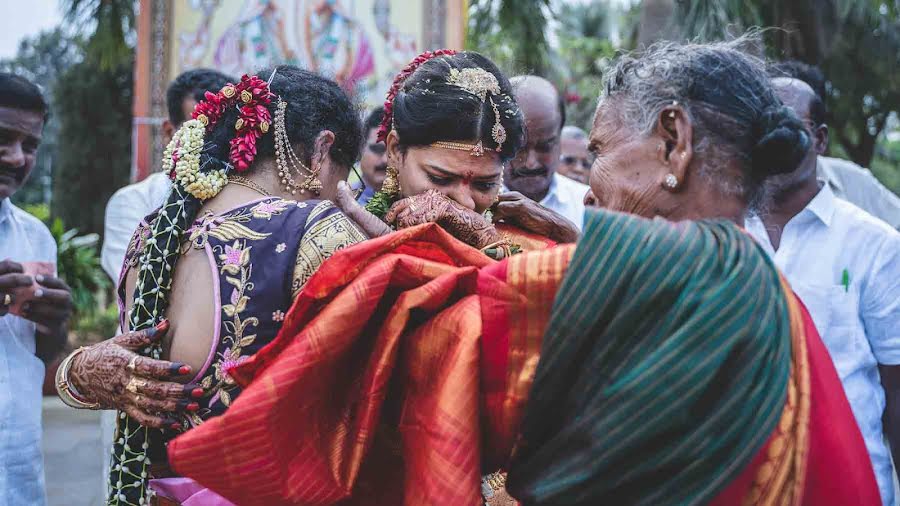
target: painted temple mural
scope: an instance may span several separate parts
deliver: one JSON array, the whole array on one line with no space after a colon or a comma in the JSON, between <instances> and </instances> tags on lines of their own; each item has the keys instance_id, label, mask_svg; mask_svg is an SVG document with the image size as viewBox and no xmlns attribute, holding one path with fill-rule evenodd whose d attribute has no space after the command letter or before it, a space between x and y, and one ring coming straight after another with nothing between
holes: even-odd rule
<instances>
[{"instance_id":1,"label":"painted temple mural","mask_svg":"<svg viewBox=\"0 0 900 506\"><path fill-rule=\"evenodd\" d=\"M169 75L175 75L182 70L204 66L216 68L233 75L279 63L290 63L331 76L364 103L371 105L378 103L389 86L391 77L424 47L423 2L386 0L173 0L171 13Z\"/></svg>"}]
</instances>

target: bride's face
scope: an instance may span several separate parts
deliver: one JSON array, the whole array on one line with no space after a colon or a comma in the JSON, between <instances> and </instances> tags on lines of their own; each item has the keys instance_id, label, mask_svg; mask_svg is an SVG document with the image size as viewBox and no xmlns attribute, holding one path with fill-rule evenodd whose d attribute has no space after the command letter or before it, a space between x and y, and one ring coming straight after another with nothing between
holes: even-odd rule
<instances>
[{"instance_id":1,"label":"bride's face","mask_svg":"<svg viewBox=\"0 0 900 506\"><path fill-rule=\"evenodd\" d=\"M388 139L389 164L398 169L400 186L404 197L418 195L430 189L434 189L446 195L466 208L482 213L494 203L500 190L502 171L502 165L497 154L488 150L481 156L473 156L471 152L431 146L410 147L403 152L396 143L396 135L392 132Z\"/></svg>"}]
</instances>

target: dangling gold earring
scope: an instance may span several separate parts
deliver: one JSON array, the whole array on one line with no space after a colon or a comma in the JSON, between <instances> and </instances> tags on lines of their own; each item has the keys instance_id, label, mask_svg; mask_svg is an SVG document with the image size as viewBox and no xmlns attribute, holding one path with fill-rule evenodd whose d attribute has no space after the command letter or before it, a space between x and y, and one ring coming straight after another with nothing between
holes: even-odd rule
<instances>
[{"instance_id":1,"label":"dangling gold earring","mask_svg":"<svg viewBox=\"0 0 900 506\"><path fill-rule=\"evenodd\" d=\"M399 176L397 169L389 164L386 169L386 176L381 187L381 191L390 195L395 195L400 193L401 189L398 176Z\"/></svg>"},{"instance_id":2,"label":"dangling gold earring","mask_svg":"<svg viewBox=\"0 0 900 506\"><path fill-rule=\"evenodd\" d=\"M308 190L312 192L317 196L319 195L323 187L322 183L318 176L321 169L321 163L315 169L311 171L310 175L306 178L301 186L301 193L303 189Z\"/></svg>"}]
</instances>

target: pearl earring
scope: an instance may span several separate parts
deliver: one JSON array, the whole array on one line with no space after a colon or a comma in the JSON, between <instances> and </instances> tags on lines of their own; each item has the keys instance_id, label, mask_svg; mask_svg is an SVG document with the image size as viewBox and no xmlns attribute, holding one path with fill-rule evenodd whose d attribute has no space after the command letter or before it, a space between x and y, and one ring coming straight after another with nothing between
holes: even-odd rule
<instances>
[{"instance_id":1,"label":"pearl earring","mask_svg":"<svg viewBox=\"0 0 900 506\"><path fill-rule=\"evenodd\" d=\"M667 188L671 189L675 189L678 185L678 181L677 177L673 174L670 173L666 175L664 184Z\"/></svg>"}]
</instances>

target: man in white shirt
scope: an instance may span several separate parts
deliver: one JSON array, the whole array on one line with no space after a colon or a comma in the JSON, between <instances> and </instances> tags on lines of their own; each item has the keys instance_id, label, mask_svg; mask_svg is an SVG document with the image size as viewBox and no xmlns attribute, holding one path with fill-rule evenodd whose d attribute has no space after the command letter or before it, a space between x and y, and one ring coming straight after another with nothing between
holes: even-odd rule
<instances>
[{"instance_id":1,"label":"man in white shirt","mask_svg":"<svg viewBox=\"0 0 900 506\"><path fill-rule=\"evenodd\" d=\"M106 207L104 238L101 254L102 268L117 283L124 258L125 251L133 233L143 218L161 206L169 195L171 184L167 174L156 172L142 181L120 189L110 199ZM182 73L169 85L166 96L168 113L168 119L161 125L166 144L183 122L190 118L196 104L202 100L206 91L217 92L229 82L237 82L228 76L217 71L208 69L196 69Z\"/></svg>"},{"instance_id":2,"label":"man in white shirt","mask_svg":"<svg viewBox=\"0 0 900 506\"><path fill-rule=\"evenodd\" d=\"M870 171L848 160L839 159L819 155L817 163L817 174L819 179L829 185L836 196L850 202L876 217L886 222L895 229L900 230L900 198L883 185Z\"/></svg>"},{"instance_id":3,"label":"man in white shirt","mask_svg":"<svg viewBox=\"0 0 900 506\"><path fill-rule=\"evenodd\" d=\"M527 144L504 169L504 184L507 189L521 194L562 215L581 229L583 224L584 198L588 191L588 186L558 174L557 169L560 162L560 151L561 131L565 122L565 108L557 89L548 80L535 76L519 76L512 79L516 100L526 119Z\"/></svg>"},{"instance_id":4,"label":"man in white shirt","mask_svg":"<svg viewBox=\"0 0 900 506\"><path fill-rule=\"evenodd\" d=\"M819 180L829 185L836 196L850 202L874 216L884 221L896 229L900 230L900 198L878 181L870 171L850 161L821 155L817 159L817 173ZM790 77L806 82L813 90L819 99L815 107L821 108L821 114L825 116L825 99L826 95L824 74L817 67L793 60L776 64L773 74L780 77Z\"/></svg>"},{"instance_id":5,"label":"man in white shirt","mask_svg":"<svg viewBox=\"0 0 900 506\"><path fill-rule=\"evenodd\" d=\"M815 112L823 109L812 106L818 98L810 86L802 81L790 78L775 78L773 83L783 102L794 109L810 128L814 141L806 158L794 172L773 178L769 184L773 194L772 208L762 217L747 217L746 228L773 258L809 311L834 363L869 452L884 504L895 505L891 455L885 436L895 450L900 448L900 316L900 233L852 204L836 197L830 186L819 181L816 175L816 157L827 147L827 129L824 125L824 115Z\"/></svg>"},{"instance_id":6,"label":"man in white shirt","mask_svg":"<svg viewBox=\"0 0 900 506\"><path fill-rule=\"evenodd\" d=\"M0 505L42 505L46 503L41 445L41 401L45 367L63 348L67 339L67 322L72 310L70 290L64 282L51 275L25 275L28 264L34 262L56 263L56 243L45 225L11 203L10 198L25 182L33 169L48 109L39 89L24 78L0 72ZM29 288L35 288L28 299Z\"/></svg>"}]
</instances>

